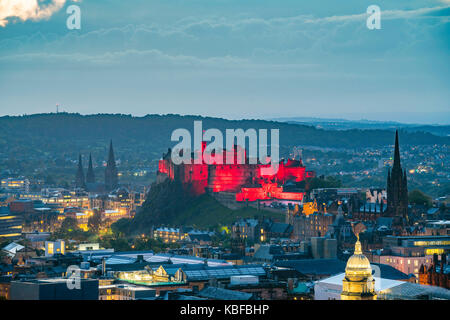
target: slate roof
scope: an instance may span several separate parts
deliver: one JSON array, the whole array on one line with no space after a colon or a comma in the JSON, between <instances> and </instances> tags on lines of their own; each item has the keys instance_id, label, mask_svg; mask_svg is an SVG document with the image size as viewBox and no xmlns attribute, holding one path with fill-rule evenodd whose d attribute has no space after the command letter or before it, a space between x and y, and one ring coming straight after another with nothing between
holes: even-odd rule
<instances>
[{"instance_id":1,"label":"slate roof","mask_svg":"<svg viewBox=\"0 0 450 320\"><path fill-rule=\"evenodd\" d=\"M371 263L371 265L379 266L380 270L380 276L385 279L396 280L405 280L410 279L408 275L398 270L391 266L385 264Z\"/></svg>"},{"instance_id":2,"label":"slate roof","mask_svg":"<svg viewBox=\"0 0 450 320\"><path fill-rule=\"evenodd\" d=\"M345 271L346 264L344 261L337 259L305 259L301 260L281 261L274 262L274 265L280 267L289 267L294 269L305 275L333 275L338 274Z\"/></svg>"},{"instance_id":3,"label":"slate roof","mask_svg":"<svg viewBox=\"0 0 450 320\"><path fill-rule=\"evenodd\" d=\"M270 228L270 232L275 233L288 233L292 231L292 226L288 224L284 223L273 223Z\"/></svg>"},{"instance_id":4,"label":"slate roof","mask_svg":"<svg viewBox=\"0 0 450 320\"><path fill-rule=\"evenodd\" d=\"M209 234L204 234L204 233L202 234L188 234L189 239L192 241L204 241L206 242L211 241L211 236L210 238Z\"/></svg>"},{"instance_id":5,"label":"slate roof","mask_svg":"<svg viewBox=\"0 0 450 320\"><path fill-rule=\"evenodd\" d=\"M391 228L393 220L393 218L387 217L379 217L376 222L376 224L378 227L385 226L389 228Z\"/></svg>"},{"instance_id":6,"label":"slate roof","mask_svg":"<svg viewBox=\"0 0 450 320\"><path fill-rule=\"evenodd\" d=\"M13 242L10 243L2 249L8 253L8 255L13 256L19 251L25 248L25 247L17 243Z\"/></svg>"},{"instance_id":7,"label":"slate roof","mask_svg":"<svg viewBox=\"0 0 450 320\"><path fill-rule=\"evenodd\" d=\"M323 275L334 275L345 272L346 262L338 259L306 259L302 260L284 261L279 261L273 264L279 267L289 267L294 269L306 275L310 274ZM382 264L373 263L371 264L380 268L380 275L375 276L380 276L385 279L394 280L405 280L409 279L409 276L402 272L388 265Z\"/></svg>"},{"instance_id":8,"label":"slate roof","mask_svg":"<svg viewBox=\"0 0 450 320\"><path fill-rule=\"evenodd\" d=\"M271 245L265 244L267 245L262 245L255 251L254 256L255 259L266 260L272 260L275 254L276 255L280 255L284 253L283 249L279 246L275 245Z\"/></svg>"},{"instance_id":9,"label":"slate roof","mask_svg":"<svg viewBox=\"0 0 450 320\"><path fill-rule=\"evenodd\" d=\"M266 276L266 272L264 268L260 265L233 265L229 266L221 266L217 267L199 266L195 268L190 267L186 268L181 268L185 275L186 275L187 281L203 281L213 279L228 279L232 276L243 275Z\"/></svg>"},{"instance_id":10,"label":"slate roof","mask_svg":"<svg viewBox=\"0 0 450 320\"><path fill-rule=\"evenodd\" d=\"M254 294L243 292L230 290L221 288L211 287L206 287L198 293L198 296L201 297L214 300L248 300L252 299L253 295Z\"/></svg>"}]
</instances>

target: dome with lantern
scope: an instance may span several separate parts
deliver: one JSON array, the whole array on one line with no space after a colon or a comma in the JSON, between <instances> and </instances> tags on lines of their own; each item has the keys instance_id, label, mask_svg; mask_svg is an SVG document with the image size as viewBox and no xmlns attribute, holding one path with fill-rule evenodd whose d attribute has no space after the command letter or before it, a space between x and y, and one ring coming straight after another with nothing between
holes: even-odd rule
<instances>
[{"instance_id":1,"label":"dome with lantern","mask_svg":"<svg viewBox=\"0 0 450 320\"><path fill-rule=\"evenodd\" d=\"M372 276L372 269L370 263L368 259L362 252L361 244L359 240L359 235L358 239L355 245L355 250L353 255L348 259L345 271L346 277L352 280L356 281L369 278Z\"/></svg>"}]
</instances>

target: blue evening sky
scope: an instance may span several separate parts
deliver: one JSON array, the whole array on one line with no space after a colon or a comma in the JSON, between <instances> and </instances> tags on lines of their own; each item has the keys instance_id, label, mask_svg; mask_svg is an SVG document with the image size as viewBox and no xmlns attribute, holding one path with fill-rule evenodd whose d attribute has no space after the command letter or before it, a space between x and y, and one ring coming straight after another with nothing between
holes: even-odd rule
<instances>
[{"instance_id":1,"label":"blue evening sky","mask_svg":"<svg viewBox=\"0 0 450 320\"><path fill-rule=\"evenodd\" d=\"M7 4L19 0L0 0L0 47L0 115L8 115L54 112L58 103L63 111L85 113L122 113L140 115L151 113L174 113L224 117L233 119L302 116L450 124L450 0L228 0L56 0L50 1L22 0L28 4L52 5L47 15L25 17L25 21L8 15ZM76 3L81 9L81 30L69 30L66 26L66 7ZM366 26L368 5L378 5L381 9L381 30L369 30Z\"/></svg>"}]
</instances>

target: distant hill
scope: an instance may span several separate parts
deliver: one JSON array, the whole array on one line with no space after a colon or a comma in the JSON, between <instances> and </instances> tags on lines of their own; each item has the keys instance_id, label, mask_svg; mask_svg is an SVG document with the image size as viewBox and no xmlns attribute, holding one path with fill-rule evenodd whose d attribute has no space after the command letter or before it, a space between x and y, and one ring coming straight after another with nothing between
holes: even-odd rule
<instances>
[{"instance_id":1,"label":"distant hill","mask_svg":"<svg viewBox=\"0 0 450 320\"><path fill-rule=\"evenodd\" d=\"M228 128L258 129L262 128L269 129L276 128L280 130L280 145L285 146L312 146L342 148L353 148L392 145L394 141L393 128L368 130L354 129L340 131L319 129L309 125L260 120L229 120L217 118L194 116L184 116L171 114L165 115L149 115L142 117L134 117L130 115L114 114L106 114L86 115L63 113L58 113L17 116L8 116L0 117L0 156L4 159L14 159L18 160L35 158L40 159L57 158L64 155L74 157L79 151L96 153L104 158L109 139L113 139L114 144L120 152L122 159L129 161L139 161L139 159L158 159L167 149L175 144L169 140L172 132L175 128L185 128L193 132L193 120L203 120L203 129L217 128L224 132ZM415 145L449 144L450 137L439 136L424 132L409 132L403 128L400 132L400 140L402 145L410 144Z\"/></svg>"},{"instance_id":2,"label":"distant hill","mask_svg":"<svg viewBox=\"0 0 450 320\"><path fill-rule=\"evenodd\" d=\"M275 118L270 120L293 124L306 125L315 126L313 127L331 130L367 129L401 129L408 132L426 132L441 136L450 136L450 125L434 125L412 124L408 124L390 121L355 120L338 119L328 118L295 117L285 117L283 118Z\"/></svg>"}]
</instances>

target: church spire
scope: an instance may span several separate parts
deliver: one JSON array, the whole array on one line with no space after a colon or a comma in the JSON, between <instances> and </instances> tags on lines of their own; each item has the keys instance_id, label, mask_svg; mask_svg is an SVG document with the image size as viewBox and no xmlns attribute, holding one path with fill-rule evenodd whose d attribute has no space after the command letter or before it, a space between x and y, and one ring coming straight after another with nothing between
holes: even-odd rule
<instances>
[{"instance_id":1,"label":"church spire","mask_svg":"<svg viewBox=\"0 0 450 320\"><path fill-rule=\"evenodd\" d=\"M82 164L82 159L81 154L79 154L78 165L78 167L75 180L75 186L78 188L84 188L85 186L85 181L84 172Z\"/></svg>"},{"instance_id":2,"label":"church spire","mask_svg":"<svg viewBox=\"0 0 450 320\"><path fill-rule=\"evenodd\" d=\"M112 165L113 163L115 166L115 160L112 141L111 139L110 141L109 153L108 160L108 165Z\"/></svg>"},{"instance_id":3,"label":"church spire","mask_svg":"<svg viewBox=\"0 0 450 320\"><path fill-rule=\"evenodd\" d=\"M393 166L393 170L396 171L400 170L401 173L400 155L399 147L398 130L396 130L395 143L394 157Z\"/></svg>"},{"instance_id":4,"label":"church spire","mask_svg":"<svg viewBox=\"0 0 450 320\"><path fill-rule=\"evenodd\" d=\"M88 170L86 176L86 182L89 183L95 183L95 176L92 163L92 157L90 153L89 155L89 159Z\"/></svg>"},{"instance_id":5,"label":"church spire","mask_svg":"<svg viewBox=\"0 0 450 320\"><path fill-rule=\"evenodd\" d=\"M408 207L407 181L406 170L401 169L400 156L399 146L398 131L396 130L395 140L394 159L392 169L388 171L387 184L387 201L388 207L386 211L386 215L397 218L393 224L399 232L403 225L403 220L407 219Z\"/></svg>"},{"instance_id":6,"label":"church spire","mask_svg":"<svg viewBox=\"0 0 450 320\"><path fill-rule=\"evenodd\" d=\"M105 170L105 186L107 191L110 191L118 187L118 177L116 165L113 148L112 141L111 139L110 143L109 152L106 169Z\"/></svg>"}]
</instances>

